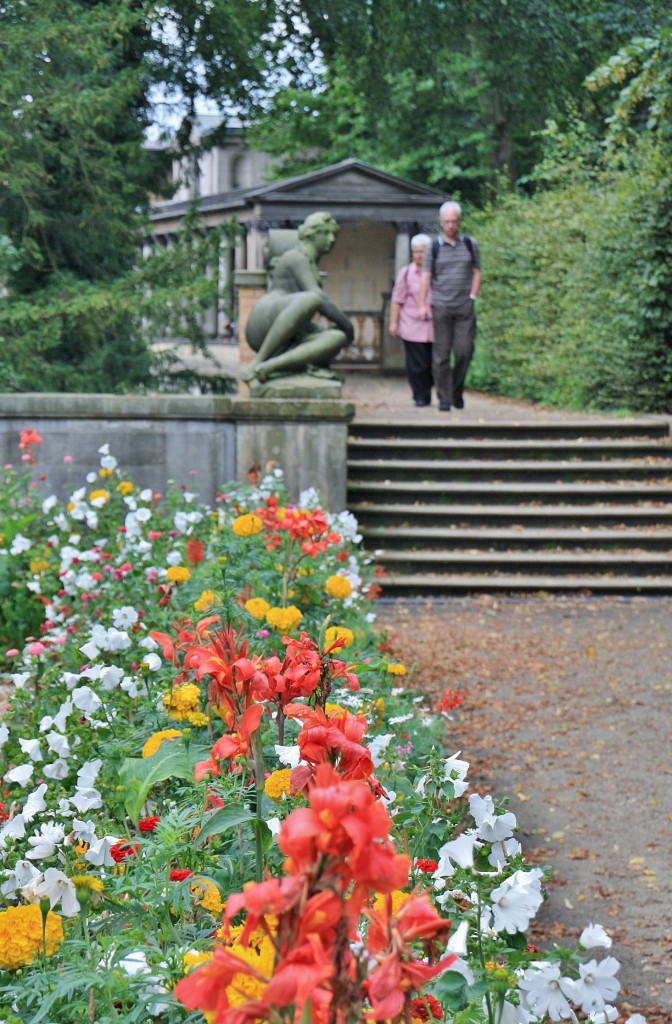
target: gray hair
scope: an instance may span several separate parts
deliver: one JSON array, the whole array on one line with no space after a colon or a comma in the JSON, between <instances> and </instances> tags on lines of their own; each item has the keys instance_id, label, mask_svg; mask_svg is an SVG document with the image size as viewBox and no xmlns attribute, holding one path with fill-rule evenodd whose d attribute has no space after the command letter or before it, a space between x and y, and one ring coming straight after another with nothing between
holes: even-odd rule
<instances>
[{"instance_id":1,"label":"gray hair","mask_svg":"<svg viewBox=\"0 0 672 1024\"><path fill-rule=\"evenodd\" d=\"M411 250L422 247L426 247L431 244L431 238L426 234L421 233L416 235L412 237L410 244Z\"/></svg>"},{"instance_id":2,"label":"gray hair","mask_svg":"<svg viewBox=\"0 0 672 1024\"><path fill-rule=\"evenodd\" d=\"M439 213L440 218L446 212L450 209L454 210L459 218L461 218L461 214L462 212L460 204L455 201L450 201L450 200L443 203L440 208Z\"/></svg>"}]
</instances>

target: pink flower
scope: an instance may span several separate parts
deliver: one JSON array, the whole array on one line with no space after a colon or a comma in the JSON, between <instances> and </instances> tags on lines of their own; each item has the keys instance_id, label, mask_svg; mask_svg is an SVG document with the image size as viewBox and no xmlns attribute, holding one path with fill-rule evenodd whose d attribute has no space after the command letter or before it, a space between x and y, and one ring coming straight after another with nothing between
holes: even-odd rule
<instances>
[{"instance_id":1,"label":"pink flower","mask_svg":"<svg viewBox=\"0 0 672 1024\"><path fill-rule=\"evenodd\" d=\"M45 652L46 648L45 645L38 641L29 644L28 649L28 653L33 656L38 656Z\"/></svg>"},{"instance_id":2,"label":"pink flower","mask_svg":"<svg viewBox=\"0 0 672 1024\"><path fill-rule=\"evenodd\" d=\"M73 457L69 455L65 455L63 458L64 463L72 463L73 459Z\"/></svg>"},{"instance_id":3,"label":"pink flower","mask_svg":"<svg viewBox=\"0 0 672 1024\"><path fill-rule=\"evenodd\" d=\"M18 655L19 654L19 650L15 648L13 648L6 651L6 657L14 657Z\"/></svg>"}]
</instances>

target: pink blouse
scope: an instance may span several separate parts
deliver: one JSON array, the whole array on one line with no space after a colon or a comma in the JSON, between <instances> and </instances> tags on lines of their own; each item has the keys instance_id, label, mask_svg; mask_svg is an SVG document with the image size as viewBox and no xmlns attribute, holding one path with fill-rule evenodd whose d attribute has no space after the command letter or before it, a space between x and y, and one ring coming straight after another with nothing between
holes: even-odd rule
<instances>
[{"instance_id":1,"label":"pink blouse","mask_svg":"<svg viewBox=\"0 0 672 1024\"><path fill-rule=\"evenodd\" d=\"M403 340L411 342L429 343L433 342L433 325L431 319L426 321L420 319L418 311L419 292L422 270L413 262L399 270L394 286L390 302L400 305L399 326L398 333ZM431 289L428 298L428 305L431 305Z\"/></svg>"}]
</instances>

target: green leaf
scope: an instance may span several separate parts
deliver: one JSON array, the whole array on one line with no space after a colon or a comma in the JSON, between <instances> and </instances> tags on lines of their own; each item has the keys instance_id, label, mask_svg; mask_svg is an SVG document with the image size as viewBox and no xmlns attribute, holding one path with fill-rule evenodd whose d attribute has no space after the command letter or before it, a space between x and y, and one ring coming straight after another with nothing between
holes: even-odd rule
<instances>
[{"instance_id":1,"label":"green leaf","mask_svg":"<svg viewBox=\"0 0 672 1024\"><path fill-rule=\"evenodd\" d=\"M137 825L143 805L152 787L158 783L170 778L194 780L194 768L197 761L207 758L209 752L207 747L191 745L188 752L181 742L168 742L162 744L151 758L126 758L120 769L120 778L126 790L125 799L125 808L132 821Z\"/></svg>"},{"instance_id":2,"label":"green leaf","mask_svg":"<svg viewBox=\"0 0 672 1024\"><path fill-rule=\"evenodd\" d=\"M256 821L255 816L245 806L224 807L214 813L198 834L196 845L203 845L207 839L214 835L221 834L231 828L245 823Z\"/></svg>"}]
</instances>

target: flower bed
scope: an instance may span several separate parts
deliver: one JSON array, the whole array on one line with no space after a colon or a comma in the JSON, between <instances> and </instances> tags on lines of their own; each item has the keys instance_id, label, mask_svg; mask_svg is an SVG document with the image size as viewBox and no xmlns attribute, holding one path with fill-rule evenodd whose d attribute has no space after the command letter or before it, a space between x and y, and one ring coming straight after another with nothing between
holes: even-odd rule
<instances>
[{"instance_id":1,"label":"flower bed","mask_svg":"<svg viewBox=\"0 0 672 1024\"><path fill-rule=\"evenodd\" d=\"M600 925L588 925L577 948L542 953L529 945L525 933L544 898L544 870L526 865L511 811L467 790L468 763L446 746L463 693L449 691L435 710L375 630L376 568L362 553L354 517L323 512L315 492L305 493L296 507L286 505L280 473L223 490L211 508L182 488L164 496L134 487L104 445L99 466L65 504L37 497L39 436L27 429L19 438L25 468L5 467L0 519L0 629L9 697L0 726L3 786L0 808L0 1005L5 1023L196 1021L235 1024L257 1021L451 1021L457 1024L538 1024L548 1020L616 1021L617 960L600 952L612 944Z\"/></svg>"}]
</instances>

